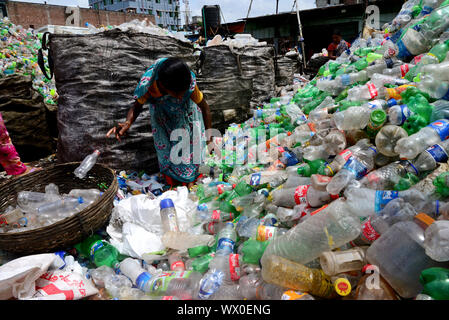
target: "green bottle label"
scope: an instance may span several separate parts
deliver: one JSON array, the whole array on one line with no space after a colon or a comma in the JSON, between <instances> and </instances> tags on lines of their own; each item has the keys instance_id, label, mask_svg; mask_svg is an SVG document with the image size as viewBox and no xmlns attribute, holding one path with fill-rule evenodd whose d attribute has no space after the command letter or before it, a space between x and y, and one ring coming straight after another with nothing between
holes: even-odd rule
<instances>
[{"instance_id":1,"label":"green bottle label","mask_svg":"<svg viewBox=\"0 0 449 320\"><path fill-rule=\"evenodd\" d=\"M104 247L104 244L102 240L98 240L91 246L90 251L90 257L92 261L94 260L94 256L96 251L97 251L101 248Z\"/></svg>"}]
</instances>

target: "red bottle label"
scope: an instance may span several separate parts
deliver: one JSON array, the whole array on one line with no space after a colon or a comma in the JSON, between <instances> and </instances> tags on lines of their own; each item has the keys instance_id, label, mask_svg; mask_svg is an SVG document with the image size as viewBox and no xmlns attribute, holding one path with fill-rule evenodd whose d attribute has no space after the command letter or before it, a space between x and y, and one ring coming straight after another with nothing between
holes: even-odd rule
<instances>
[{"instance_id":1,"label":"red bottle label","mask_svg":"<svg viewBox=\"0 0 449 320\"><path fill-rule=\"evenodd\" d=\"M379 238L380 236L380 235L373 227L371 223L371 218L369 218L363 223L362 228L362 232L366 239L372 242Z\"/></svg>"},{"instance_id":2,"label":"red bottle label","mask_svg":"<svg viewBox=\"0 0 449 320\"><path fill-rule=\"evenodd\" d=\"M229 264L230 270L231 280L235 281L240 279L240 272L239 259L239 255L237 254L230 254L229 257Z\"/></svg>"},{"instance_id":3,"label":"red bottle label","mask_svg":"<svg viewBox=\"0 0 449 320\"><path fill-rule=\"evenodd\" d=\"M310 185L306 185L308 186L299 186L295 191L294 195L295 203L299 205L300 204L306 204L307 202L307 201L306 197L308 189L309 189Z\"/></svg>"}]
</instances>

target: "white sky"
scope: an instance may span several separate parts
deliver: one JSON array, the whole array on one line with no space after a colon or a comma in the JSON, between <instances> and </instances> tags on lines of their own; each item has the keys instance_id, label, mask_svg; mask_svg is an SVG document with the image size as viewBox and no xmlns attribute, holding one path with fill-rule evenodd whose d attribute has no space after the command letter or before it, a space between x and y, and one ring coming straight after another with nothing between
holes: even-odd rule
<instances>
[{"instance_id":1,"label":"white sky","mask_svg":"<svg viewBox=\"0 0 449 320\"><path fill-rule=\"evenodd\" d=\"M201 16L201 8L205 5L220 5L222 11L224 16L224 22L232 22L246 17L250 2L250 0L190 0L190 6L191 16ZM269 14L274 14L276 10L276 0L253 0L250 16L251 17ZM88 7L88 0L47 0L47 4L54 5L73 6ZM279 0L279 12L288 12L292 10L294 0ZM315 0L298 0L300 10L315 8ZM19 0L23 2L44 3L44 0ZM181 11L185 10L182 0L180 0L181 4Z\"/></svg>"}]
</instances>

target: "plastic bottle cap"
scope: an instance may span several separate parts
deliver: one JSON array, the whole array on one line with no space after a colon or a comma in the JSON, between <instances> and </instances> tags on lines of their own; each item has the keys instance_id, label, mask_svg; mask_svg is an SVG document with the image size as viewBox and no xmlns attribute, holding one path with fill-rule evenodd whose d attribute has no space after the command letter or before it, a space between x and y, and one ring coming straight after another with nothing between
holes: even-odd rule
<instances>
[{"instance_id":1,"label":"plastic bottle cap","mask_svg":"<svg viewBox=\"0 0 449 320\"><path fill-rule=\"evenodd\" d=\"M379 110L375 110L372 112L370 117L372 122L373 122L376 124L381 124L385 122L387 117L385 111L378 109Z\"/></svg>"},{"instance_id":2,"label":"plastic bottle cap","mask_svg":"<svg viewBox=\"0 0 449 320\"><path fill-rule=\"evenodd\" d=\"M84 201L82 197L78 197L78 201L80 205L81 204L85 202Z\"/></svg>"},{"instance_id":3,"label":"plastic bottle cap","mask_svg":"<svg viewBox=\"0 0 449 320\"><path fill-rule=\"evenodd\" d=\"M416 223L420 224L419 225L425 229L435 222L435 220L428 215L424 213L418 213L414 218Z\"/></svg>"},{"instance_id":4,"label":"plastic bottle cap","mask_svg":"<svg viewBox=\"0 0 449 320\"><path fill-rule=\"evenodd\" d=\"M350 294L351 290L351 285L349 281L347 279L343 278L339 278L335 281L334 285L335 289L338 294L342 296L346 296Z\"/></svg>"},{"instance_id":5,"label":"plastic bottle cap","mask_svg":"<svg viewBox=\"0 0 449 320\"><path fill-rule=\"evenodd\" d=\"M397 105L397 100L393 98L389 100L388 101L387 103L389 107L393 107L391 106Z\"/></svg>"},{"instance_id":6,"label":"plastic bottle cap","mask_svg":"<svg viewBox=\"0 0 449 320\"><path fill-rule=\"evenodd\" d=\"M160 204L160 208L162 209L174 207L173 201L169 198L163 200L161 200Z\"/></svg>"},{"instance_id":7,"label":"plastic bottle cap","mask_svg":"<svg viewBox=\"0 0 449 320\"><path fill-rule=\"evenodd\" d=\"M99 150L95 150L94 153L98 155L100 155L100 151Z\"/></svg>"}]
</instances>

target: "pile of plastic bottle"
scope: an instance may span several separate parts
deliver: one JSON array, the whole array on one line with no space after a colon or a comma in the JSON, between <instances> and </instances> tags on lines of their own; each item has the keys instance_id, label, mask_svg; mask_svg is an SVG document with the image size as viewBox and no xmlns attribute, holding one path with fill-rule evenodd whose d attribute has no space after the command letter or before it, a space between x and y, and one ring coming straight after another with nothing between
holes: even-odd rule
<instances>
[{"instance_id":1,"label":"pile of plastic bottle","mask_svg":"<svg viewBox=\"0 0 449 320\"><path fill-rule=\"evenodd\" d=\"M54 105L57 104L58 95L56 91L54 80L48 80L41 71L38 65L38 51L41 47L41 42L42 34L35 33L34 29L26 29L19 25L15 25L5 16L0 22L0 78L15 74L31 76L33 83L33 88L39 92L44 98L45 103ZM47 65L47 57L44 52L44 57L45 65Z\"/></svg>"},{"instance_id":2,"label":"pile of plastic bottle","mask_svg":"<svg viewBox=\"0 0 449 320\"><path fill-rule=\"evenodd\" d=\"M449 300L449 173L447 164L449 148L449 72L449 42L445 39L449 26L449 2L407 1L397 17L380 32L374 33L370 39L359 39L341 57L324 65L315 78L293 95L276 98L253 112L253 117L243 123L231 125L223 137L213 139L217 148L200 168L201 177L189 193L189 198L198 203L192 215L194 219L188 232L180 231L180 224L174 202L166 197L159 204L165 250L156 259L155 255L139 259L124 256L98 233L75 245L75 250L57 255L68 264L76 255L87 281L92 281L100 291L99 299L292 300L348 299L353 300ZM118 179L123 193L132 190L150 195L165 189L147 176L121 173ZM422 187L428 180L435 187L431 190Z\"/></svg>"},{"instance_id":3,"label":"pile of plastic bottle","mask_svg":"<svg viewBox=\"0 0 449 320\"><path fill-rule=\"evenodd\" d=\"M162 36L167 36L172 37L185 42L190 42L185 36L183 32L179 32L166 29L160 27L154 24L146 19L142 20L137 19L118 25L110 26L112 25L105 26L101 26L98 28L91 24L87 23L85 25L88 29L89 33L93 34L98 33L117 28L125 32L129 32L144 33Z\"/></svg>"},{"instance_id":4,"label":"pile of plastic bottle","mask_svg":"<svg viewBox=\"0 0 449 320\"><path fill-rule=\"evenodd\" d=\"M22 232L48 226L71 216L85 209L95 202L103 193L98 189L73 189L67 194L60 194L58 185L51 183L45 186L45 192L21 191L17 194L17 207L9 206L0 216L0 233L7 232ZM92 154L87 156L78 167L74 171L74 175L80 179L84 179L95 164L100 153L97 149Z\"/></svg>"},{"instance_id":5,"label":"pile of plastic bottle","mask_svg":"<svg viewBox=\"0 0 449 320\"><path fill-rule=\"evenodd\" d=\"M325 299L341 298L361 300L432 299L448 299L449 238L448 171L434 179L435 189L430 192L419 190L418 185L448 160L449 121L446 117L449 106L449 79L447 74L449 43L445 37L449 24L449 5L434 8L429 15L417 11L414 3L414 11L407 10L409 2L394 21L369 39L359 39L339 58L326 64L312 81L294 95L275 98L254 112L253 117L244 123L231 125L223 137L214 139L221 151L214 154L199 170L203 176L191 192L191 198L197 200L196 223L187 236L180 232L173 203L168 199L161 201L161 217L164 228L163 242L170 251L159 261L128 259L121 260L118 251L109 245L107 262L100 253L95 261L97 268L90 273L96 284L103 285L113 298L184 299ZM82 243L86 253L99 239L91 238ZM205 235L214 235L215 241L211 245ZM377 285L372 285L372 278L377 276ZM412 42L410 34L421 40Z\"/></svg>"}]
</instances>

